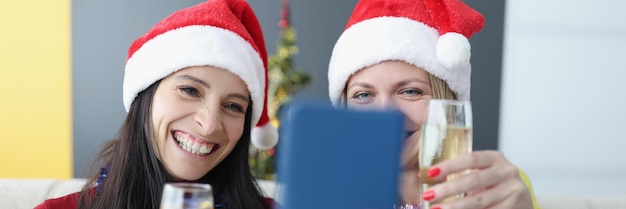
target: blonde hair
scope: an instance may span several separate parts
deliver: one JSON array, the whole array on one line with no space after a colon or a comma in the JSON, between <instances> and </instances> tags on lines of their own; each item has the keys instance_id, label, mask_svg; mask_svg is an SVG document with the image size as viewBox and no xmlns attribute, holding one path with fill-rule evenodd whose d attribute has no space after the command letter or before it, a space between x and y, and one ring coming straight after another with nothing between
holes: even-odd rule
<instances>
[{"instance_id":1,"label":"blonde hair","mask_svg":"<svg viewBox=\"0 0 626 209\"><path fill-rule=\"evenodd\" d=\"M455 94L449 87L446 82L439 78L429 73L429 76L431 88L433 95L433 99L444 99L455 100L457 99Z\"/></svg>"}]
</instances>

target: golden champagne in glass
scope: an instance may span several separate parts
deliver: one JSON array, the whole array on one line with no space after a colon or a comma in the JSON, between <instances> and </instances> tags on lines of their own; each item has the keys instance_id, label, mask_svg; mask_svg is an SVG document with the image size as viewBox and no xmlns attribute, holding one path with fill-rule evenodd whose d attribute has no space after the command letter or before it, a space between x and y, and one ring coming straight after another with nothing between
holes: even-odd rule
<instances>
[{"instance_id":1,"label":"golden champagne in glass","mask_svg":"<svg viewBox=\"0 0 626 209\"><path fill-rule=\"evenodd\" d=\"M437 180L429 178L428 171L431 167L441 162L452 159L458 156L472 152L472 115L471 104L469 101L447 100L429 100L428 110L426 114L426 120L421 129L419 158L420 176L421 192L425 191L432 186L456 178L465 173L465 172L450 175L442 179ZM464 196L461 194L455 197L449 198L443 201L451 201ZM422 202L422 208L429 208L430 206L428 202Z\"/></svg>"}]
</instances>

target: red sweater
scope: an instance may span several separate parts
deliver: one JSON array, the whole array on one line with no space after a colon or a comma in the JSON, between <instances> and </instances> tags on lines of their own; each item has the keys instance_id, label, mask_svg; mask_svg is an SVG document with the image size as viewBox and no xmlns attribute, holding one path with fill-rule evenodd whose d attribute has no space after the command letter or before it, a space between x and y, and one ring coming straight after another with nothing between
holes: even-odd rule
<instances>
[{"instance_id":1,"label":"red sweater","mask_svg":"<svg viewBox=\"0 0 626 209\"><path fill-rule=\"evenodd\" d=\"M35 209L76 209L80 196L80 192L76 192L68 195L57 198L45 200L45 201L34 208ZM274 200L270 198L266 198L266 203L272 206L275 204Z\"/></svg>"}]
</instances>

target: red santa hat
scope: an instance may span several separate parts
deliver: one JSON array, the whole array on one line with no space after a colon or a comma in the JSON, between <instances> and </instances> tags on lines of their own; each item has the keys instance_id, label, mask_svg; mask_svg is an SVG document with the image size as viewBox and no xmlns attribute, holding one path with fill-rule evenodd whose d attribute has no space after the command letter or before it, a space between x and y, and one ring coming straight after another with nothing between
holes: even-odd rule
<instances>
[{"instance_id":1,"label":"red santa hat","mask_svg":"<svg viewBox=\"0 0 626 209\"><path fill-rule=\"evenodd\" d=\"M421 68L433 75L445 81L460 100L468 100L470 96L470 78L471 74L469 37L481 30L484 24L484 19L482 15L459 0L360 0L356 6L348 22L345 30L337 41L331 56L328 75L329 83L329 97L334 105L338 105L347 81L349 77L361 69L377 64L383 61L394 60L403 61Z\"/></svg>"},{"instance_id":2,"label":"red santa hat","mask_svg":"<svg viewBox=\"0 0 626 209\"><path fill-rule=\"evenodd\" d=\"M257 147L263 149L271 148L277 143L278 135L276 130L269 122L269 118L267 114L267 54L261 28L253 11L245 0L209 0L197 5L177 11L158 23L144 35L133 42L129 50L125 70L125 74L123 86L123 100L127 112L138 93L142 91L155 82L181 69L192 66L202 66L206 65L225 69L237 75L246 83L252 99L252 123L252 143Z\"/></svg>"}]
</instances>

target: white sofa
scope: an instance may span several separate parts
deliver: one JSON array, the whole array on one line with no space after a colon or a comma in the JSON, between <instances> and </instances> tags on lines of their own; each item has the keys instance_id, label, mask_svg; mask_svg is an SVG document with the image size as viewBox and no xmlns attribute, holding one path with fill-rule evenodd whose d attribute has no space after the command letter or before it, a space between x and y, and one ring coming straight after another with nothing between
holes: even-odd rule
<instances>
[{"instance_id":1,"label":"white sofa","mask_svg":"<svg viewBox=\"0 0 626 209\"><path fill-rule=\"evenodd\" d=\"M46 179L4 179L0 178L0 209L31 209L38 204L49 198L57 197L80 190L85 183L85 179L72 179L68 180ZM607 196L574 197L572 196L541 196L537 197L539 203L543 209L626 209L626 194L621 195ZM274 197L275 193L275 187L272 181L258 181L259 185L267 197Z\"/></svg>"}]
</instances>

